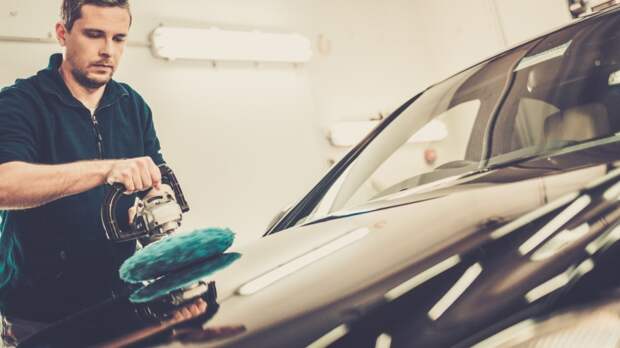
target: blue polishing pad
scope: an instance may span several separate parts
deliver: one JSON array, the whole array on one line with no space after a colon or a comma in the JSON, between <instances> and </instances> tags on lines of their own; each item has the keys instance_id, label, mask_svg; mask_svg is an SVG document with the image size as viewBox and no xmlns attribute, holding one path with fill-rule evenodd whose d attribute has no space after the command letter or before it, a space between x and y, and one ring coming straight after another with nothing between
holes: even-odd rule
<instances>
[{"instance_id":1,"label":"blue polishing pad","mask_svg":"<svg viewBox=\"0 0 620 348\"><path fill-rule=\"evenodd\" d=\"M234 234L230 229L209 228L195 230L191 232L175 234L153 243L138 251L121 265L119 272L120 278L127 282L136 283L157 278L222 253L232 245L234 238Z\"/></svg>"},{"instance_id":2,"label":"blue polishing pad","mask_svg":"<svg viewBox=\"0 0 620 348\"><path fill-rule=\"evenodd\" d=\"M195 284L209 275L219 270L228 266L241 257L240 253L225 253L214 258L200 263L178 272L161 277L145 287L137 290L128 298L132 303L146 303L157 299L167 295L176 290L183 289Z\"/></svg>"}]
</instances>

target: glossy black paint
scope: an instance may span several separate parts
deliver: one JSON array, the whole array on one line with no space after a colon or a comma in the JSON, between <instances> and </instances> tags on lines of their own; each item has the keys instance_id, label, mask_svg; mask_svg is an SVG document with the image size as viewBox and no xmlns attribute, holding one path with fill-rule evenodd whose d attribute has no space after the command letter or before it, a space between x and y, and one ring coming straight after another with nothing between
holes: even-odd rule
<instances>
[{"instance_id":1,"label":"glossy black paint","mask_svg":"<svg viewBox=\"0 0 620 348\"><path fill-rule=\"evenodd\" d=\"M220 288L219 310L207 324L210 333L203 344L219 346L305 346L340 324L347 324L350 332L335 342L334 346L373 346L378 335L388 332L392 337L392 347L456 345L503 322L510 323L520 318L552 309L561 297L556 295L530 304L522 297L541 283L588 258L583 248L593 239L609 230L619 218L618 201L610 202L601 199L602 192L618 182L618 176L597 187L581 192L592 196L592 203L562 227L570 228L588 222L593 226L591 231L557 255L543 262L529 260L529 254L519 255L516 248L576 199L569 201L501 238L493 239L491 233L526 213L539 209L560 196L503 203L486 209L477 216L465 214L457 220L434 221L426 215L440 207L459 206L473 199L510 196L510 192L529 192L534 195L553 191L553 183L560 181L566 170L542 167L534 159L516 166L488 172L430 194L435 197L406 197L389 208L369 209L350 216L294 229L266 238L242 251L247 261L216 274L213 279ZM142 330L152 324L137 316L136 307L125 299L119 298L63 321L33 338L25 347L44 346L35 343L46 342L45 347L62 347L93 344ZM361 226L371 229L369 237L319 261L253 295L240 296L234 292L245 282L313 247L332 240L334 234ZM478 262L484 270L471 286L438 321L430 320L427 312L454 284L468 268ZM460 255L461 262L393 301L386 301L387 292L453 255ZM414 226L413 219L421 225L434 224L432 231L404 241L403 226ZM274 244L290 246L289 254L275 255L272 261L265 260L264 248ZM219 341L214 333L217 329L243 326L248 329ZM594 261L617 254L614 247L591 256ZM608 169L599 164L595 174L583 174L590 182ZM586 288L589 296L612 286L602 288ZM173 339L171 335L160 334L156 337L161 342ZM300 307L295 312L287 308L294 304ZM521 173L524 180L517 179L514 172ZM441 230L448 230L444 235L436 233ZM325 287L334 288L331 293Z\"/></svg>"}]
</instances>

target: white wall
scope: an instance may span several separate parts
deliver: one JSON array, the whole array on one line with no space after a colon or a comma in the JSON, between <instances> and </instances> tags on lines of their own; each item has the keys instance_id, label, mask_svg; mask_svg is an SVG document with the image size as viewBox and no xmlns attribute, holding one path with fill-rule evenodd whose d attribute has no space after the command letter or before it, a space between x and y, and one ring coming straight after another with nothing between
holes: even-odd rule
<instances>
[{"instance_id":1,"label":"white wall","mask_svg":"<svg viewBox=\"0 0 620 348\"><path fill-rule=\"evenodd\" d=\"M115 78L128 82L138 90L151 105L165 156L177 174L192 208L184 223L186 228L205 226L228 226L238 232L238 241L260 237L272 216L279 210L299 197L322 175L326 167L324 156L326 144L314 118L315 104L311 91L307 68L287 65L222 64L216 67L206 62L168 62L152 58L148 48L130 47ZM174 1L137 0L133 2L134 21L130 41L145 41L148 33L160 23L199 22L211 24L221 22L276 29L289 28L294 20L283 5L286 1L240 3L192 1ZM0 35L45 37L57 18L59 1L0 1ZM59 50L55 44L0 43L0 86L9 85L16 77L27 76L46 65L48 55ZM18 11L17 16L9 16L9 11Z\"/></svg>"},{"instance_id":2,"label":"white wall","mask_svg":"<svg viewBox=\"0 0 620 348\"><path fill-rule=\"evenodd\" d=\"M391 111L426 86L502 49L515 42L568 21L564 0L388 0L235 0L133 0L134 23L130 38L131 42L146 42L148 33L160 23L233 28L257 28L267 31L298 32L313 40L315 55L310 63L296 67L285 64L212 64L205 62L163 61L153 58L146 47L130 47L115 78L132 84L151 104L160 138L168 161L175 170L193 207L185 222L187 228L203 226L228 226L238 232L238 240L243 242L261 236L265 226L278 209L300 197L317 181L327 168L328 148L324 130L333 122L368 118ZM57 17L60 0L2 0L0 4L0 36L47 37ZM55 44L0 42L0 86L8 85L17 77L28 76L45 65L49 54L59 50ZM323 38L321 51L317 50L319 37Z\"/></svg>"},{"instance_id":3,"label":"white wall","mask_svg":"<svg viewBox=\"0 0 620 348\"><path fill-rule=\"evenodd\" d=\"M416 1L406 0L379 1L375 0L349 0L329 1L316 1L315 11L310 13L315 20L314 26L317 32L329 41L332 50L326 54L318 53L309 68L321 124L325 126L337 120L348 120L371 117L391 112L426 86L433 78L434 65L432 59L427 53L429 42L423 31L423 25L418 18L424 14Z\"/></svg>"},{"instance_id":4,"label":"white wall","mask_svg":"<svg viewBox=\"0 0 620 348\"><path fill-rule=\"evenodd\" d=\"M381 113L387 115L417 92L428 86L499 52L511 46L567 23L571 20L565 0L439 0L342 1L318 2L320 10L313 14L317 19L316 30L329 40L331 51L328 55L319 54L309 66L316 102L320 126L325 129L335 122L357 120L367 120ZM338 158L347 153L341 148L329 148L329 158Z\"/></svg>"},{"instance_id":5,"label":"white wall","mask_svg":"<svg viewBox=\"0 0 620 348\"><path fill-rule=\"evenodd\" d=\"M561 26L571 21L565 0L469 0L465 1L451 0L434 0L430 1L418 0L424 10L424 15L420 18L423 22L429 52L435 67L435 78L445 78L482 60L496 54L505 49Z\"/></svg>"},{"instance_id":6,"label":"white wall","mask_svg":"<svg viewBox=\"0 0 620 348\"><path fill-rule=\"evenodd\" d=\"M503 29L503 33L505 37L505 42L510 46L532 38L544 32L550 31L571 21L571 17L567 8L567 0L495 0L499 22Z\"/></svg>"}]
</instances>

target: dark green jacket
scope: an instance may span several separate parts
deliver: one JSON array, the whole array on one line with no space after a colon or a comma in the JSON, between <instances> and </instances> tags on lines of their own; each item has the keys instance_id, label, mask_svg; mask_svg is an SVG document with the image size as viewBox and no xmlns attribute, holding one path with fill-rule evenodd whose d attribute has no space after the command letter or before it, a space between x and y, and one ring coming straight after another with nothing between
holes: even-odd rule
<instances>
[{"instance_id":1,"label":"dark green jacket","mask_svg":"<svg viewBox=\"0 0 620 348\"><path fill-rule=\"evenodd\" d=\"M135 251L135 242L114 243L107 240L98 214L106 187L101 186L86 192L58 200L38 208L3 212L0 239L0 304L4 315L39 321L53 321L111 297L119 287L118 270L121 263ZM49 67L26 79L17 80L14 85L0 91L0 164L15 161L43 164L60 164L84 160L129 158L148 155L158 164L163 163L150 109L141 96L125 84L109 81L95 115L99 125L101 148L98 144L96 130L89 110L72 96L58 72L62 55L51 55ZM127 208L131 202L127 198L121 208Z\"/></svg>"}]
</instances>

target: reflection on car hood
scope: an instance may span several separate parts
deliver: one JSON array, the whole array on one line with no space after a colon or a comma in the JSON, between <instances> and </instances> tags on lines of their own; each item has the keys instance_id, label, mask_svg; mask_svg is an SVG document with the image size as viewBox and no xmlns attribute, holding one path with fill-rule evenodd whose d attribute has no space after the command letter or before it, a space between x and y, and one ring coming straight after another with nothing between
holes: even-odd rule
<instances>
[{"instance_id":1,"label":"reflection on car hood","mask_svg":"<svg viewBox=\"0 0 620 348\"><path fill-rule=\"evenodd\" d=\"M563 205L583 202L575 192L607 173L605 164L554 175L555 170L531 161L531 166L504 168L465 178L453 185L416 195L399 197L395 202L362 211L348 218L338 218L289 229L232 249L242 255L236 262L203 280L216 283L220 311L203 324L205 340L200 345L247 347L305 345L333 330L347 337L357 332L345 323L369 319L368 326L384 329L371 319L401 318L401 307L409 314L420 312L439 329L438 323L463 328L439 335L420 325L418 342L436 342L466 334L464 323L475 316L481 324L496 314L503 301L527 291L532 301L544 296L546 289L532 290L523 288L532 285L528 277L572 277L588 270L587 263L571 269L567 260L557 263L555 259L565 242L587 237L601 229L575 229L575 233L560 233L538 254L525 257L525 263L519 264L508 258L501 262L505 247L516 252L511 243L524 244L523 233L535 235L533 227L517 234L513 231L529 224L532 219L548 215L550 220ZM453 313L447 310L461 294L451 298L457 285L466 287L479 277L481 282L470 295L455 304ZM73 318L60 324L55 337L63 337L63 332L74 332L81 318ZM410 290L433 278L437 278L421 295L407 296ZM598 223L600 212L581 209L586 220ZM111 326L117 322L115 314L105 319L100 307L96 315ZM214 341L212 332L233 332L229 338ZM101 306L117 306L115 313L131 312L122 303ZM110 330L114 334L131 329L121 327ZM551 203L563 196L569 197L555 206ZM602 247L594 242L594 253ZM552 204L552 210L538 209ZM50 341L42 333L41 342ZM400 301L414 301L403 306Z\"/></svg>"},{"instance_id":2,"label":"reflection on car hood","mask_svg":"<svg viewBox=\"0 0 620 348\"><path fill-rule=\"evenodd\" d=\"M411 254L422 255L429 252L433 246L439 247L478 230L490 222L497 224L510 220L566 193L581 188L594 178L604 174L604 167L594 167L578 171L551 176L545 179L538 178L500 185L476 182L485 176L498 175L498 173L486 173L464 178L456 185L452 185L430 192L414 194L409 197L405 196L391 200L387 206L384 201L371 204L346 212L340 212L334 216L340 217L356 215L350 219L337 219L290 229L253 242L234 250L245 256L235 264L216 275L220 299L233 295L238 288L246 282L306 253L357 229L365 227L371 230L398 230L402 240L413 239L420 249L415 248L403 256L408 259ZM501 204L495 204L498 197L511 197Z\"/></svg>"},{"instance_id":3,"label":"reflection on car hood","mask_svg":"<svg viewBox=\"0 0 620 348\"><path fill-rule=\"evenodd\" d=\"M563 174L500 184L476 183L480 176L468 177L469 186L464 184L425 199L401 197L404 203L388 207L372 208L345 219L335 219L290 229L259 240L234 250L244 255L238 263L214 276L222 304L221 311L207 324L211 326L241 324L256 330L303 315L310 308L320 308L370 286L379 279L388 277L387 270L394 274L413 264L426 262L442 251L452 248L455 253L470 246L472 241L462 242L469 238L485 238L486 233L569 192L579 189L605 172L605 167L592 167ZM294 263L312 252L338 242L362 229L366 230L362 237L311 262L246 297L238 291L245 285L288 264ZM296 296L304 297L304 306L296 307ZM488 173L484 175L497 177L499 173ZM301 296L310 291L313 296ZM499 205L498 197L505 197Z\"/></svg>"}]
</instances>

